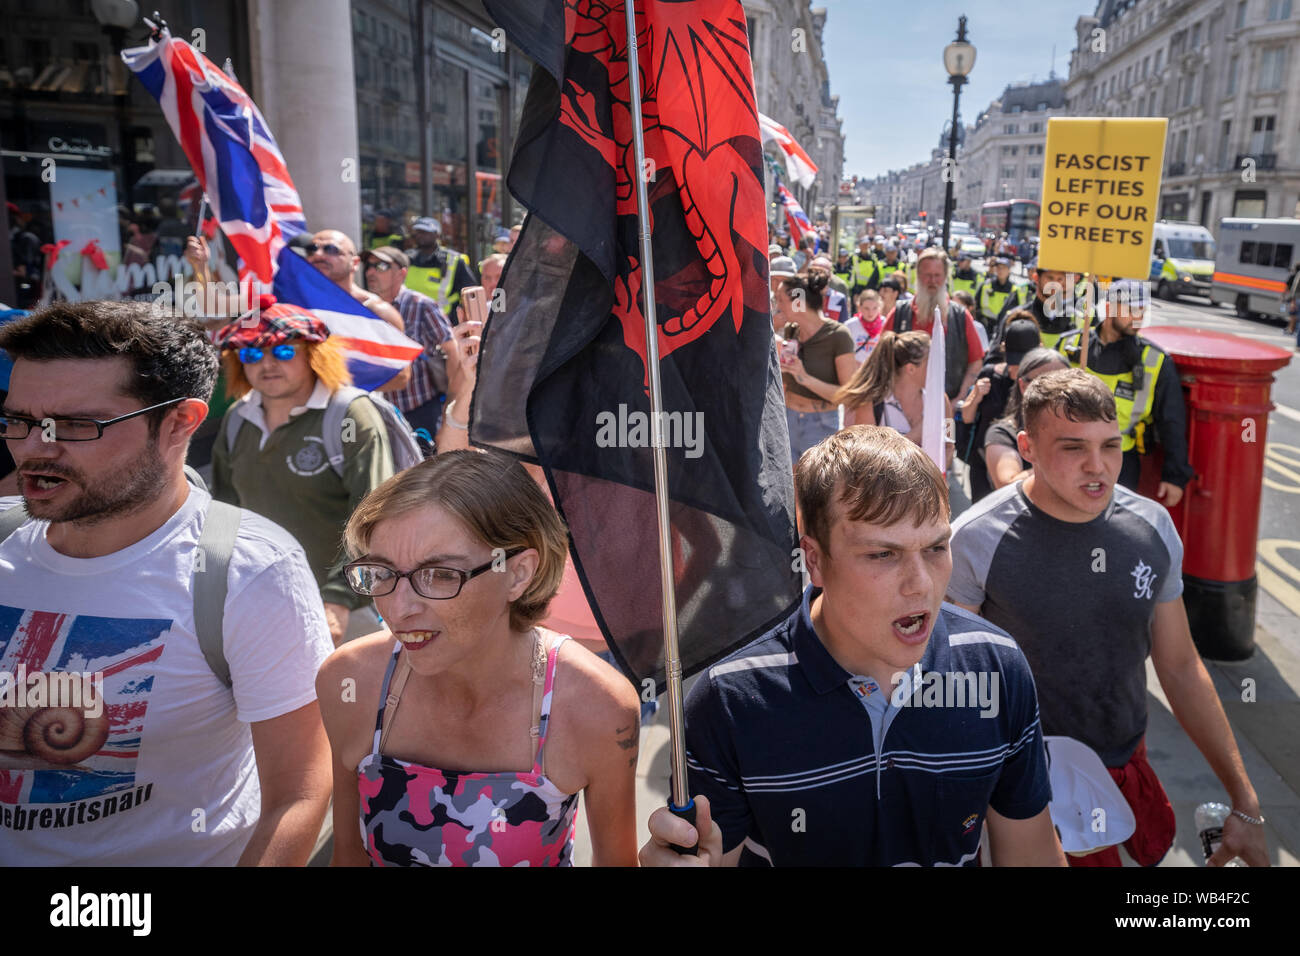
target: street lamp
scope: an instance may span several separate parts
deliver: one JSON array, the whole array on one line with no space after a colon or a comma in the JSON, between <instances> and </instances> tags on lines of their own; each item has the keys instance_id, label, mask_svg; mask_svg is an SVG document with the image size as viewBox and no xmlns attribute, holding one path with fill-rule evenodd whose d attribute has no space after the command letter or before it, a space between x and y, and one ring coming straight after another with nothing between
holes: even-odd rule
<instances>
[{"instance_id":1,"label":"street lamp","mask_svg":"<svg viewBox=\"0 0 1300 956\"><path fill-rule=\"evenodd\" d=\"M975 63L976 48L966 40L967 17L963 15L959 19L958 31L955 41L946 46L943 53L944 65L949 75L949 82L954 88L953 112L949 140L949 155L953 165L947 183L944 210L944 221L942 247L947 252L949 245L952 213L954 206L954 186L956 175L956 153L958 133L958 114L960 90Z\"/></svg>"}]
</instances>

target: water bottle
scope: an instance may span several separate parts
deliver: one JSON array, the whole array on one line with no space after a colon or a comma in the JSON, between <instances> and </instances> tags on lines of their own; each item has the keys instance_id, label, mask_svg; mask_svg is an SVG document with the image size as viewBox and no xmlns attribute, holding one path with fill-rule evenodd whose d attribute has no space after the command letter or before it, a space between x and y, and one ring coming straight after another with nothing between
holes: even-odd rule
<instances>
[{"instance_id":1,"label":"water bottle","mask_svg":"<svg viewBox=\"0 0 1300 956\"><path fill-rule=\"evenodd\" d=\"M1222 840L1223 825L1232 812L1230 807L1218 802L1204 802L1195 809L1194 819L1204 854L1207 861L1218 848ZM1230 867L1238 867L1246 865L1235 856L1224 865Z\"/></svg>"}]
</instances>

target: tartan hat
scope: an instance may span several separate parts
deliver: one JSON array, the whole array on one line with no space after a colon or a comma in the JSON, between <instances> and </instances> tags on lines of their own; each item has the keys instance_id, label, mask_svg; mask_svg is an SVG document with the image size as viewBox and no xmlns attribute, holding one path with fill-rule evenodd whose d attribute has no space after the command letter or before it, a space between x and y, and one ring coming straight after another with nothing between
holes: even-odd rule
<instances>
[{"instance_id":1,"label":"tartan hat","mask_svg":"<svg viewBox=\"0 0 1300 956\"><path fill-rule=\"evenodd\" d=\"M220 329L215 338L216 346L222 350L240 349L245 347L266 348L289 342L317 343L325 341L329 335L327 325L303 307L278 303L273 295L264 295L259 298L258 313L250 312ZM256 324L250 321L255 314L259 316Z\"/></svg>"}]
</instances>

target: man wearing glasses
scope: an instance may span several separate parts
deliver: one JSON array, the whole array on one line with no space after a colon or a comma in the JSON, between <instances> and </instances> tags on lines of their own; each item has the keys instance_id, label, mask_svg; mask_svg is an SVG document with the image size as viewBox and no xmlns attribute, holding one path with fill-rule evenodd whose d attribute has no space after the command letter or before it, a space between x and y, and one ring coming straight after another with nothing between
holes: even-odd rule
<instances>
[{"instance_id":1,"label":"man wearing glasses","mask_svg":"<svg viewBox=\"0 0 1300 956\"><path fill-rule=\"evenodd\" d=\"M194 604L200 575L221 563L199 547L214 513L208 493L188 484L183 469L188 442L205 415L216 376L217 358L202 331L192 323L153 315L148 302L60 303L0 329L0 344L14 359L10 389L0 415L0 434L17 463L22 501L0 500L0 519L25 506L0 544L0 671L33 687L80 675L85 692L28 715L30 731L6 742L8 785L0 791L0 865L299 865L306 862L321 824L330 791L329 752L314 691L314 674L330 650L323 610L302 550L285 531L257 514L237 511L220 620L229 686L206 660ZM62 737L33 732L52 719L68 731Z\"/></svg>"},{"instance_id":2,"label":"man wearing glasses","mask_svg":"<svg viewBox=\"0 0 1300 956\"><path fill-rule=\"evenodd\" d=\"M428 296L404 285L410 262L404 251L392 246L383 246L367 251L363 256L363 272L367 288L398 309L405 326L405 334L424 346L424 352L410 367L410 381L404 388L387 390L387 396L401 411L413 428L425 428L431 438L436 437L442 414L442 402L448 387L446 363L438 347L451 336L451 327L435 301Z\"/></svg>"},{"instance_id":3,"label":"man wearing glasses","mask_svg":"<svg viewBox=\"0 0 1300 956\"><path fill-rule=\"evenodd\" d=\"M351 401L343 418L342 462L332 461L322 433L333 393L350 383L340 342L330 336L325 324L304 308L277 303L264 296L256 324L245 316L217 332L216 344L221 351L228 394L237 400L223 418L213 450L213 494L216 499L248 508L275 521L301 543L320 590L334 643L374 630L379 623L368 603L349 588L343 574L340 541L345 522L362 498L394 473L394 463L385 425L374 403L364 394Z\"/></svg>"}]
</instances>

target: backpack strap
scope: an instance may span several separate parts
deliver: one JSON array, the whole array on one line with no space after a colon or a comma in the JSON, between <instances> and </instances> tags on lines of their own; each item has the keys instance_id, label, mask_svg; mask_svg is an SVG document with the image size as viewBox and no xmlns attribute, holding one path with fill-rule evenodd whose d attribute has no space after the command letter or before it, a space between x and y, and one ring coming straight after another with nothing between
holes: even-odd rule
<instances>
[{"instance_id":1,"label":"backpack strap","mask_svg":"<svg viewBox=\"0 0 1300 956\"><path fill-rule=\"evenodd\" d=\"M184 465L184 470L188 483L204 491L210 491L206 482L198 470L188 464Z\"/></svg>"},{"instance_id":2,"label":"backpack strap","mask_svg":"<svg viewBox=\"0 0 1300 956\"><path fill-rule=\"evenodd\" d=\"M367 394L364 390L351 386L344 386L334 391L324 412L322 428L322 438L328 461L337 475L342 478L344 457L342 435L343 422L347 415L348 408L355 399Z\"/></svg>"},{"instance_id":3,"label":"backpack strap","mask_svg":"<svg viewBox=\"0 0 1300 956\"><path fill-rule=\"evenodd\" d=\"M195 568L192 598L196 633L200 649L211 670L229 688L233 684L224 650L224 607L228 591L228 571L241 520L241 508L214 500L209 504L198 543L198 553L202 555L203 565Z\"/></svg>"},{"instance_id":4,"label":"backpack strap","mask_svg":"<svg viewBox=\"0 0 1300 956\"><path fill-rule=\"evenodd\" d=\"M29 516L23 503L19 503L0 514L0 542L4 541L28 520Z\"/></svg>"}]
</instances>

